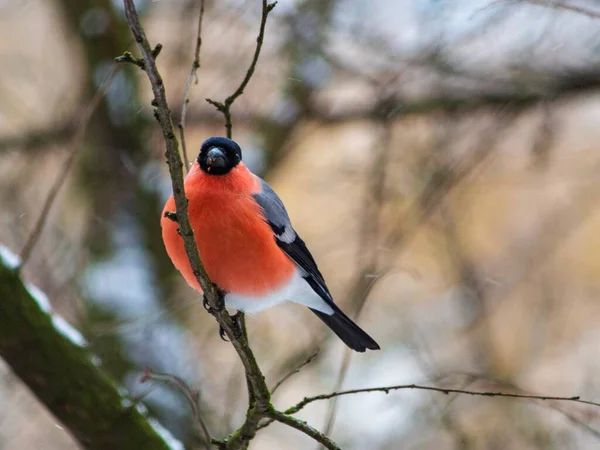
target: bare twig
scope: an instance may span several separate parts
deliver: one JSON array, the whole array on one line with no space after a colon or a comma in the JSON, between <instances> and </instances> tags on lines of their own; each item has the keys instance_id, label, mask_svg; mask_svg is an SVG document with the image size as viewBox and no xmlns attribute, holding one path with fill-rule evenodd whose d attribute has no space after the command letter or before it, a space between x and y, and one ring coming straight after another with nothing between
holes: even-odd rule
<instances>
[{"instance_id":1,"label":"bare twig","mask_svg":"<svg viewBox=\"0 0 600 450\"><path fill-rule=\"evenodd\" d=\"M211 439L211 443L222 449L233 450L246 449L255 435L261 420L269 417L287 424L307 434L332 449L339 449L328 437L302 422L275 410L270 402L270 394L263 375L248 343L243 323L240 333L224 306L223 294L210 280L200 259L193 231L189 220L183 180L183 166L162 79L156 67L155 58L140 22L133 0L123 0L125 9L126 19L143 56L143 68L149 79L154 96L152 104L156 107L155 116L161 128L166 145L166 156L171 178L180 233L193 272L205 295L214 316L224 330L239 356L244 366L249 394L249 405L245 421L241 427L224 440ZM228 103L227 109L242 92L253 73L264 34L266 18L274 6L263 1L263 12L260 35L257 41L257 51L246 77L232 98ZM231 125L227 132L231 134Z\"/></svg>"},{"instance_id":2,"label":"bare twig","mask_svg":"<svg viewBox=\"0 0 600 450\"><path fill-rule=\"evenodd\" d=\"M146 66L144 58L137 58L133 56L131 52L125 51L123 54L115 58L114 61L117 63L130 63L140 68L141 70L146 71ZM156 59L162 50L162 44L157 43L154 49L150 53L153 59Z\"/></svg>"},{"instance_id":3,"label":"bare twig","mask_svg":"<svg viewBox=\"0 0 600 450\"><path fill-rule=\"evenodd\" d=\"M339 446L324 434L319 432L306 423L279 411L272 410L269 414L269 417L276 421L280 422L298 430L311 437L316 441L323 445L326 448L330 450L341 450Z\"/></svg>"},{"instance_id":4,"label":"bare twig","mask_svg":"<svg viewBox=\"0 0 600 450\"><path fill-rule=\"evenodd\" d=\"M262 0L262 13L259 33L256 42L257 42L254 54L250 65L243 80L233 94L226 98L224 102L220 102L207 98L206 101L212 105L224 115L225 120L226 134L228 138L232 138L232 125L230 108L238 97L242 95L245 89L254 73L263 43L266 23L269 13L273 10L277 3L278 2L269 3L265 0Z\"/></svg>"},{"instance_id":5,"label":"bare twig","mask_svg":"<svg viewBox=\"0 0 600 450\"><path fill-rule=\"evenodd\" d=\"M73 137L70 144L67 158L47 195L39 216L32 231L29 236L20 254L20 265L18 269L22 269L27 262L42 233L48 218L50 211L59 192L66 180L85 135L90 119L113 80L118 70L116 66L113 66L110 71L106 79L97 90L94 96L82 114Z\"/></svg>"},{"instance_id":6,"label":"bare twig","mask_svg":"<svg viewBox=\"0 0 600 450\"><path fill-rule=\"evenodd\" d=\"M183 379L177 376L170 374L153 371L152 369L146 369L140 380L143 383L149 380L163 383L167 383L176 387L184 394L192 411L195 423L200 427L205 439L205 448L209 450L212 438L207 426L200 413L200 398L199 391L190 387Z\"/></svg>"},{"instance_id":7,"label":"bare twig","mask_svg":"<svg viewBox=\"0 0 600 450\"><path fill-rule=\"evenodd\" d=\"M127 51L126 50L123 54L115 58L115 62L118 63L130 63L137 66L138 67L142 70L145 70L144 62L143 59L139 59L133 56L131 52Z\"/></svg>"},{"instance_id":8,"label":"bare twig","mask_svg":"<svg viewBox=\"0 0 600 450\"><path fill-rule=\"evenodd\" d=\"M600 19L600 12L588 9L583 7L572 5L568 3L559 1L545 0L519 0L519 2L532 4L554 9L568 11L584 15L591 18Z\"/></svg>"},{"instance_id":9,"label":"bare twig","mask_svg":"<svg viewBox=\"0 0 600 450\"><path fill-rule=\"evenodd\" d=\"M284 414L294 414L300 411L307 405L316 401L325 400L341 396L353 394L373 392L382 392L387 394L391 391L408 389L439 392L447 395L452 393L476 396L512 398L551 401L566 401L580 403L600 407L600 403L584 400L577 396L566 397L556 396L533 395L527 394L489 391L475 391L460 389L445 388L412 384L401 385L340 391L306 398L294 406L284 411Z\"/></svg>"},{"instance_id":10,"label":"bare twig","mask_svg":"<svg viewBox=\"0 0 600 450\"><path fill-rule=\"evenodd\" d=\"M184 241L185 249L196 277L208 299L215 304L210 306L218 307L219 294L209 278L200 259L187 212L187 200L184 194L182 164L178 149L178 143L175 136L162 78L157 70L153 53L141 25L133 0L124 0L125 14L131 30L138 45L144 57L144 68L149 78L154 96L153 105L156 105L155 116L161 127L166 145L166 156L171 176L178 220L180 231Z\"/></svg>"},{"instance_id":11,"label":"bare twig","mask_svg":"<svg viewBox=\"0 0 600 450\"><path fill-rule=\"evenodd\" d=\"M186 83L186 85L181 113L180 121L178 125L182 149L186 172L190 170L190 162L187 151L184 130L190 97L192 82L198 83L197 71L200 67L200 51L202 43L202 24L205 6L205 0L200 0L200 10L198 20L198 25L196 39L196 43L193 62Z\"/></svg>"},{"instance_id":12,"label":"bare twig","mask_svg":"<svg viewBox=\"0 0 600 450\"><path fill-rule=\"evenodd\" d=\"M314 352L305 360L298 366L291 371L275 384L271 390L271 396L275 393L280 386L293 376L301 371L301 369L310 364L319 353L320 349L317 348L315 352Z\"/></svg>"}]
</instances>

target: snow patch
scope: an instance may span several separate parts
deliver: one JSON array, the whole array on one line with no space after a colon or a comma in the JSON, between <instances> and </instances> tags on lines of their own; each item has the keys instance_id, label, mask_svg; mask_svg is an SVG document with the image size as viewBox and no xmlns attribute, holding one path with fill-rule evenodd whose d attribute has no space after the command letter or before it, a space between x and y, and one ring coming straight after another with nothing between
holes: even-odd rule
<instances>
[{"instance_id":1,"label":"snow patch","mask_svg":"<svg viewBox=\"0 0 600 450\"><path fill-rule=\"evenodd\" d=\"M164 441L170 449L175 450L185 450L184 445L178 440L165 428L156 420L152 418L149 418L148 421L149 424Z\"/></svg>"},{"instance_id":2,"label":"snow patch","mask_svg":"<svg viewBox=\"0 0 600 450\"><path fill-rule=\"evenodd\" d=\"M42 311L50 315L54 328L65 337L77 346L84 347L88 345L86 340L81 333L81 332L71 325L62 317L56 314L52 314L52 307L47 295L34 285L30 283L23 283L26 289L30 295L36 302Z\"/></svg>"},{"instance_id":3,"label":"snow patch","mask_svg":"<svg viewBox=\"0 0 600 450\"><path fill-rule=\"evenodd\" d=\"M45 293L44 293L38 288L32 284L28 283L23 283L26 289L30 295L36 302L42 311L48 314L51 314L51 305L49 300Z\"/></svg>"},{"instance_id":4,"label":"snow patch","mask_svg":"<svg viewBox=\"0 0 600 450\"><path fill-rule=\"evenodd\" d=\"M47 295L34 285L30 283L24 283L25 288L38 305L43 312L50 315L54 328L60 333L74 344L81 347L86 347L88 343L79 330L78 330L70 324L62 317L56 314L52 314L52 307Z\"/></svg>"},{"instance_id":5,"label":"snow patch","mask_svg":"<svg viewBox=\"0 0 600 450\"><path fill-rule=\"evenodd\" d=\"M20 258L8 248L0 244L0 259L4 265L12 269L16 269L20 264Z\"/></svg>"},{"instance_id":6,"label":"snow patch","mask_svg":"<svg viewBox=\"0 0 600 450\"><path fill-rule=\"evenodd\" d=\"M58 315L52 315L52 321L54 328L73 343L78 346L83 347L87 346L87 342L81 333L75 328L71 325L62 317Z\"/></svg>"}]
</instances>

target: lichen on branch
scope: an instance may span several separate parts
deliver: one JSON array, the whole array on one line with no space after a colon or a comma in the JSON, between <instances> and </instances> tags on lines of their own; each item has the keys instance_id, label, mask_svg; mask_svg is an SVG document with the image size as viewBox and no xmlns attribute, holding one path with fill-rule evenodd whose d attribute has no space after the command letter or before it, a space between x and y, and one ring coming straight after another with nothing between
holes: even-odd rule
<instances>
[{"instance_id":1,"label":"lichen on branch","mask_svg":"<svg viewBox=\"0 0 600 450\"><path fill-rule=\"evenodd\" d=\"M80 336L61 318L51 313L50 304L42 293L23 282L17 270L18 265L6 260L7 251L0 246L0 332L0 357L6 361L13 371L48 409L72 434L75 439L85 448L103 450L107 449L124 450L135 448L150 450L168 450L169 446L156 432L146 419L130 402L119 393L116 385L96 365Z\"/></svg>"}]
</instances>

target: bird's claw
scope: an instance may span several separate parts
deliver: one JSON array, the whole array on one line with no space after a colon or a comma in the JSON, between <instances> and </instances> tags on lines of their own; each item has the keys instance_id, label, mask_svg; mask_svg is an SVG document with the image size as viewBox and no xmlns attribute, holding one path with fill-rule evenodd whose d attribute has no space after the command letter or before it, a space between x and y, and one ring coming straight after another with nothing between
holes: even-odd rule
<instances>
[{"instance_id":1,"label":"bird's claw","mask_svg":"<svg viewBox=\"0 0 600 450\"><path fill-rule=\"evenodd\" d=\"M233 329L234 337L237 339L241 338L242 334L241 319L243 312L239 311L235 314L230 316L233 322ZM220 324L219 329L219 335L222 340L226 342L230 342L225 332L224 328Z\"/></svg>"},{"instance_id":2,"label":"bird's claw","mask_svg":"<svg viewBox=\"0 0 600 450\"><path fill-rule=\"evenodd\" d=\"M242 331L241 322L242 312L238 311L235 315L229 315L233 322L233 328L234 338L239 339L242 335ZM203 299L202 303L207 312L213 315L217 312L222 311L222 308L224 308L224 303L220 309L218 304L217 309L213 308L208 300L207 296L203 293ZM223 327L219 324L219 334L220 338L226 342L230 342ZM220 295L220 299L224 298L223 297L224 294L221 290Z\"/></svg>"},{"instance_id":3,"label":"bird's claw","mask_svg":"<svg viewBox=\"0 0 600 450\"><path fill-rule=\"evenodd\" d=\"M224 300L225 292L221 290L215 285L214 286L218 292L218 296L216 306L215 308L212 307L205 293L203 293L203 306L209 314L215 315L215 312L221 312L225 307Z\"/></svg>"},{"instance_id":4,"label":"bird's claw","mask_svg":"<svg viewBox=\"0 0 600 450\"><path fill-rule=\"evenodd\" d=\"M219 335L222 340L226 342L230 342L226 335L224 328L220 325L219 326Z\"/></svg>"},{"instance_id":5,"label":"bird's claw","mask_svg":"<svg viewBox=\"0 0 600 450\"><path fill-rule=\"evenodd\" d=\"M211 307L207 298L205 294L203 296L203 306L207 312L211 313L212 315L212 307Z\"/></svg>"}]
</instances>

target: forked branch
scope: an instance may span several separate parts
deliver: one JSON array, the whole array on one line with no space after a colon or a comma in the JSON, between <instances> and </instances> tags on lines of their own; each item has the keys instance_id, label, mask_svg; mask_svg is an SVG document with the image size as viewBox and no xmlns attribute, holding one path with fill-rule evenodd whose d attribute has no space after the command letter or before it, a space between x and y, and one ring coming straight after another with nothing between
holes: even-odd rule
<instances>
[{"instance_id":1,"label":"forked branch","mask_svg":"<svg viewBox=\"0 0 600 450\"><path fill-rule=\"evenodd\" d=\"M230 109L237 98L241 96L253 75L256 67L263 43L266 24L269 13L273 10L277 3L278 2L269 3L265 0L262 0L262 10L260 27L256 42L256 48L250 65L242 81L234 93L227 97L224 102L220 102L207 98L206 101L212 105L224 115L225 120L226 134L228 138L232 138L232 122Z\"/></svg>"},{"instance_id":2,"label":"forked branch","mask_svg":"<svg viewBox=\"0 0 600 450\"><path fill-rule=\"evenodd\" d=\"M183 178L183 166L162 79L156 67L155 57L139 19L133 0L124 0L126 19L142 54L142 59L131 58L134 64L141 61L141 66L148 76L154 96L152 103L155 108L155 116L161 128L166 147L166 157L169 168L176 207L176 217L189 261L197 280L204 292L213 314L227 335L243 363L248 383L250 401L245 421L239 429L223 440L212 439L211 442L219 448L230 450L246 449L256 433L261 419L270 417L302 431L327 447L334 450L340 449L329 438L296 419L275 410L270 402L270 394L263 375L258 365L244 333L237 333L233 320L226 311L222 292L211 282L201 261L188 214L188 202L185 196ZM228 135L231 135L231 119L229 108L243 92L254 72L262 44L268 14L276 4L269 4L263 0L263 10L259 35L257 39L257 46L251 65L238 89L222 103L225 117Z\"/></svg>"}]
</instances>

